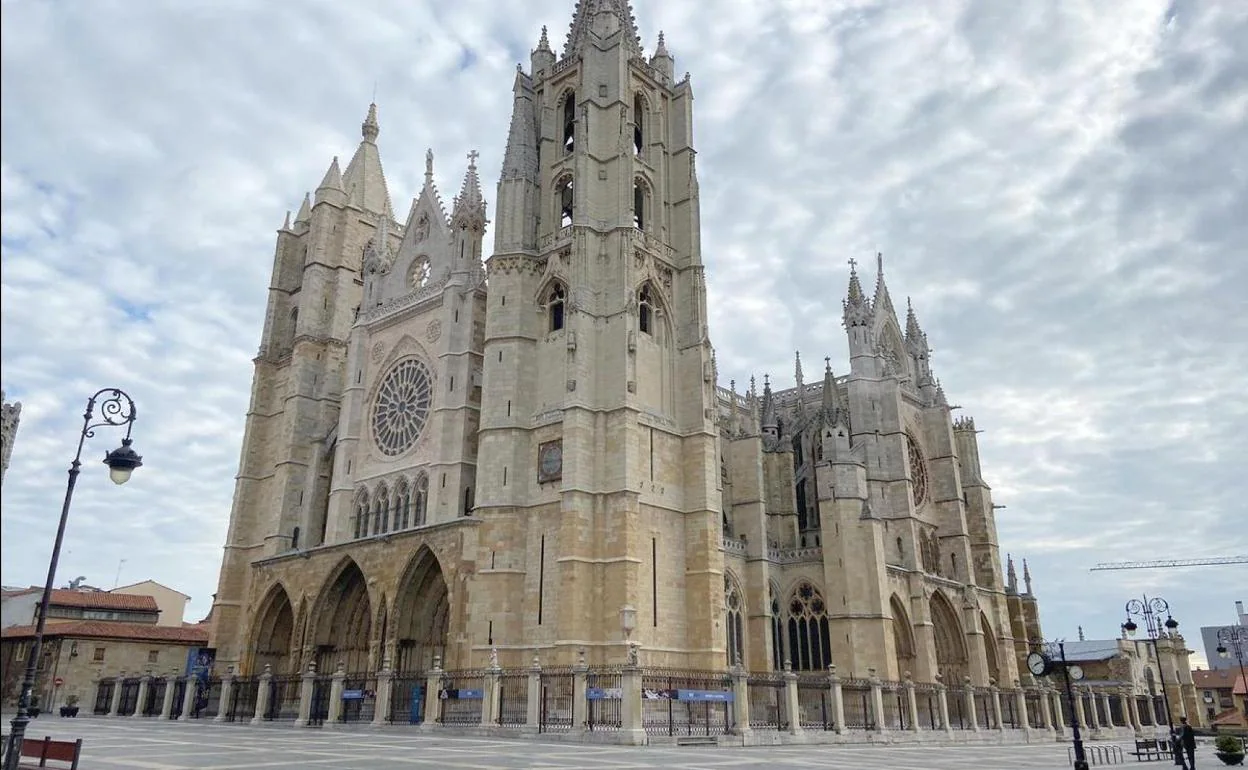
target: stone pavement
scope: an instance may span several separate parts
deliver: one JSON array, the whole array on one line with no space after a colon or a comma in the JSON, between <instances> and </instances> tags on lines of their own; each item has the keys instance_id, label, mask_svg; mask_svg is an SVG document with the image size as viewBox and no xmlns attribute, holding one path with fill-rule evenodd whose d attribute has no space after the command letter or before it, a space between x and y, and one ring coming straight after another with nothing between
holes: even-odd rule
<instances>
[{"instance_id":1,"label":"stone pavement","mask_svg":"<svg viewBox=\"0 0 1248 770\"><path fill-rule=\"evenodd\" d=\"M575 770L579 768L690 770L787 770L796 768L834 770L1060 770L1068 767L1064 744L1005 746L780 746L745 748L691 747L625 747L432 735L409 728L364 729L348 728L299 730L286 726L281 727L98 718L58 719L44 716L31 723L29 736L84 740L82 770L297 770L304 768L383 770L434 768L441 770L501 770L508 769ZM7 716L3 732L10 731Z\"/></svg>"}]
</instances>

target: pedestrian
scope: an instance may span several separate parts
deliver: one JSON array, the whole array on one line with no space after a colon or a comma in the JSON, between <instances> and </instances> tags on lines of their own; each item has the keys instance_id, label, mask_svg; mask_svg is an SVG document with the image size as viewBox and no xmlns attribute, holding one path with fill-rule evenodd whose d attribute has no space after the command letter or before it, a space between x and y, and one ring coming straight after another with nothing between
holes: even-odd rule
<instances>
[{"instance_id":1,"label":"pedestrian","mask_svg":"<svg viewBox=\"0 0 1248 770\"><path fill-rule=\"evenodd\" d=\"M1186 756L1186 762L1185 767L1189 770L1195 770L1196 766L1195 761L1195 753L1196 743L1194 730L1188 722L1187 717L1184 716L1180 718L1180 726L1178 731L1179 743L1182 751Z\"/></svg>"}]
</instances>

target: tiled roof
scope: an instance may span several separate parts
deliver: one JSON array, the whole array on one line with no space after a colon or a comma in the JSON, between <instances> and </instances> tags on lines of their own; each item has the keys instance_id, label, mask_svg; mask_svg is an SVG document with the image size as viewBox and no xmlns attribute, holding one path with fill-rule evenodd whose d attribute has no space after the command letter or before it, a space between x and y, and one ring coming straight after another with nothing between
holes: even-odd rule
<instances>
[{"instance_id":1,"label":"tiled roof","mask_svg":"<svg viewBox=\"0 0 1248 770\"><path fill-rule=\"evenodd\" d=\"M1230 669L1216 669L1212 670L1200 670L1192 672L1193 683L1197 688L1210 689L1230 689L1239 675L1237 671Z\"/></svg>"},{"instance_id":2,"label":"tiled roof","mask_svg":"<svg viewBox=\"0 0 1248 770\"><path fill-rule=\"evenodd\" d=\"M92 638L194 644L208 644L208 629L158 626L150 624L101 621L73 621L49 625L45 631L45 637ZM17 626L0 630L0 639L17 639L34 637L35 626Z\"/></svg>"},{"instance_id":3,"label":"tiled roof","mask_svg":"<svg viewBox=\"0 0 1248 770\"><path fill-rule=\"evenodd\" d=\"M95 591L80 591L65 589L54 589L51 598L51 604L57 606L82 608L157 612L159 608L154 598L150 596L112 593Z\"/></svg>"}]
</instances>

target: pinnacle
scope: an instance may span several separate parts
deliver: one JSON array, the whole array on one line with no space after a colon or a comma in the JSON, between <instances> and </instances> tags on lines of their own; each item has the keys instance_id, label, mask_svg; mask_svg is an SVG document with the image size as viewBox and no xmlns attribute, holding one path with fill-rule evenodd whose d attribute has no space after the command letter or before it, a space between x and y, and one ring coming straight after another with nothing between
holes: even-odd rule
<instances>
[{"instance_id":1,"label":"pinnacle","mask_svg":"<svg viewBox=\"0 0 1248 770\"><path fill-rule=\"evenodd\" d=\"M367 115L365 120L362 124L362 135L365 142L375 143L379 134L379 125L377 119L377 107L375 103L370 103Z\"/></svg>"},{"instance_id":2,"label":"pinnacle","mask_svg":"<svg viewBox=\"0 0 1248 770\"><path fill-rule=\"evenodd\" d=\"M917 320L910 297L907 297L907 308L906 337L908 341L918 341L924 335Z\"/></svg>"},{"instance_id":3,"label":"pinnacle","mask_svg":"<svg viewBox=\"0 0 1248 770\"><path fill-rule=\"evenodd\" d=\"M485 204L476 163L479 154L475 149L468 153L469 165L465 174L459 195L455 198L452 216L453 218L463 215L474 215L484 219L485 211Z\"/></svg>"},{"instance_id":4,"label":"pinnacle","mask_svg":"<svg viewBox=\"0 0 1248 770\"><path fill-rule=\"evenodd\" d=\"M326 189L343 190L342 174L340 169L338 156L334 156L329 167L317 190Z\"/></svg>"},{"instance_id":5,"label":"pinnacle","mask_svg":"<svg viewBox=\"0 0 1248 770\"><path fill-rule=\"evenodd\" d=\"M309 193L305 193L304 197L295 219L295 223L307 222L310 221L311 215L311 197Z\"/></svg>"},{"instance_id":6,"label":"pinnacle","mask_svg":"<svg viewBox=\"0 0 1248 770\"><path fill-rule=\"evenodd\" d=\"M887 312L892 312L892 302L885 282L882 253L877 253L877 278L873 303L873 307L878 310L882 308Z\"/></svg>"},{"instance_id":7,"label":"pinnacle","mask_svg":"<svg viewBox=\"0 0 1248 770\"><path fill-rule=\"evenodd\" d=\"M588 41L596 16L602 13L610 13L616 17L622 32L622 43L625 50L630 56L640 56L642 52L639 36L630 0L577 0L576 6L563 53L564 58L574 55L582 49Z\"/></svg>"},{"instance_id":8,"label":"pinnacle","mask_svg":"<svg viewBox=\"0 0 1248 770\"><path fill-rule=\"evenodd\" d=\"M672 58L666 47L665 42L665 37L663 31L659 31L655 54L654 55L655 58L662 57Z\"/></svg>"},{"instance_id":9,"label":"pinnacle","mask_svg":"<svg viewBox=\"0 0 1248 770\"><path fill-rule=\"evenodd\" d=\"M538 45L536 50L542 52L552 52L550 46L547 27L543 25L541 30L541 34Z\"/></svg>"}]
</instances>

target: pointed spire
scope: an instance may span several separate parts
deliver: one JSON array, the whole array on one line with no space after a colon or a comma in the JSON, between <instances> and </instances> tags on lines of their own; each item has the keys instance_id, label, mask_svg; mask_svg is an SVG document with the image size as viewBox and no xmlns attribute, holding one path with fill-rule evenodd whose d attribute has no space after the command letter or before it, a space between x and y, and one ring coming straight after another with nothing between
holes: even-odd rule
<instances>
[{"instance_id":1,"label":"pointed spire","mask_svg":"<svg viewBox=\"0 0 1248 770\"><path fill-rule=\"evenodd\" d=\"M295 220L295 224L305 223L309 222L311 218L311 197L310 193L305 193L302 203L296 215Z\"/></svg>"},{"instance_id":2,"label":"pointed spire","mask_svg":"<svg viewBox=\"0 0 1248 770\"><path fill-rule=\"evenodd\" d=\"M377 107L375 103L370 103L365 121L361 124L363 140L374 144L379 134L379 125L377 119Z\"/></svg>"},{"instance_id":3,"label":"pointed spire","mask_svg":"<svg viewBox=\"0 0 1248 770\"><path fill-rule=\"evenodd\" d=\"M654 54L654 58L664 57L671 58L670 54L666 48L664 32L661 29L658 34L658 39L655 53Z\"/></svg>"},{"instance_id":4,"label":"pointed spire","mask_svg":"<svg viewBox=\"0 0 1248 770\"><path fill-rule=\"evenodd\" d=\"M799 389L803 387L804 383L803 371L800 356L800 350L795 351L795 381Z\"/></svg>"},{"instance_id":5,"label":"pointed spire","mask_svg":"<svg viewBox=\"0 0 1248 770\"><path fill-rule=\"evenodd\" d=\"M829 425L833 423L836 409L836 390L835 379L830 364L830 357L825 357L825 369L823 385L822 402L822 411Z\"/></svg>"},{"instance_id":6,"label":"pointed spire","mask_svg":"<svg viewBox=\"0 0 1248 770\"><path fill-rule=\"evenodd\" d=\"M543 25L541 29L541 33L538 45L536 50L543 52L553 52L550 46L548 35L548 30L546 25Z\"/></svg>"},{"instance_id":7,"label":"pointed spire","mask_svg":"<svg viewBox=\"0 0 1248 770\"><path fill-rule=\"evenodd\" d=\"M291 226L291 214L290 210L286 210L284 222L281 229L284 230L290 230Z\"/></svg>"},{"instance_id":8,"label":"pointed spire","mask_svg":"<svg viewBox=\"0 0 1248 770\"><path fill-rule=\"evenodd\" d=\"M919 325L912 303L911 299L908 295L907 298L906 342L919 341L924 335Z\"/></svg>"},{"instance_id":9,"label":"pointed spire","mask_svg":"<svg viewBox=\"0 0 1248 770\"><path fill-rule=\"evenodd\" d=\"M1033 595L1032 580L1027 561L1025 558L1023 561L1023 572L1025 589L1025 593L1028 595Z\"/></svg>"},{"instance_id":10,"label":"pointed spire","mask_svg":"<svg viewBox=\"0 0 1248 770\"><path fill-rule=\"evenodd\" d=\"M469 165L466 171L459 195L455 198L452 213L452 221L461 221L467 219L484 226L486 206L483 196L476 161L479 154L475 149L468 153Z\"/></svg>"},{"instance_id":11,"label":"pointed spire","mask_svg":"<svg viewBox=\"0 0 1248 770\"><path fill-rule=\"evenodd\" d=\"M877 253L877 278L875 290L875 294L872 304L874 309L878 312L882 310L888 313L893 313L893 307L889 293L885 282L882 253Z\"/></svg>"},{"instance_id":12,"label":"pointed spire","mask_svg":"<svg viewBox=\"0 0 1248 770\"><path fill-rule=\"evenodd\" d=\"M430 186L433 182L433 177L434 173L433 168L433 164L434 156L431 148L427 148L426 155L425 184Z\"/></svg>"},{"instance_id":13,"label":"pointed spire","mask_svg":"<svg viewBox=\"0 0 1248 770\"><path fill-rule=\"evenodd\" d=\"M1011 555L1007 554L1007 584L1006 588L1009 593L1017 593L1017 576L1015 566Z\"/></svg>"},{"instance_id":14,"label":"pointed spire","mask_svg":"<svg viewBox=\"0 0 1248 770\"><path fill-rule=\"evenodd\" d=\"M630 0L578 0L563 53L565 59L579 52L587 45L598 14L609 14L614 16L613 22L622 33L622 44L629 56L640 56L642 52L639 35Z\"/></svg>"},{"instance_id":15,"label":"pointed spire","mask_svg":"<svg viewBox=\"0 0 1248 770\"><path fill-rule=\"evenodd\" d=\"M322 189L343 190L343 181L338 156L334 156L329 167L318 188L318 192Z\"/></svg>"},{"instance_id":16,"label":"pointed spire","mask_svg":"<svg viewBox=\"0 0 1248 770\"><path fill-rule=\"evenodd\" d=\"M513 109L508 135L502 170L502 179L524 179L538 184L538 160L537 113L531 82L523 73L517 73L514 86Z\"/></svg>"},{"instance_id":17,"label":"pointed spire","mask_svg":"<svg viewBox=\"0 0 1248 770\"><path fill-rule=\"evenodd\" d=\"M390 209L390 199L376 141L379 131L376 103L371 103L366 118L362 125L363 138L343 175L342 180L350 203L375 215L381 214Z\"/></svg>"},{"instance_id":18,"label":"pointed spire","mask_svg":"<svg viewBox=\"0 0 1248 770\"><path fill-rule=\"evenodd\" d=\"M764 385L762 411L761 424L764 431L772 435L776 434L778 430L778 423L773 395L770 387L769 376L764 374Z\"/></svg>"},{"instance_id":19,"label":"pointed spire","mask_svg":"<svg viewBox=\"0 0 1248 770\"><path fill-rule=\"evenodd\" d=\"M856 268L857 261L851 258L849 262L851 269L846 298L843 302L843 322L846 328L866 325L870 318L872 309L869 300L865 297Z\"/></svg>"}]
</instances>

